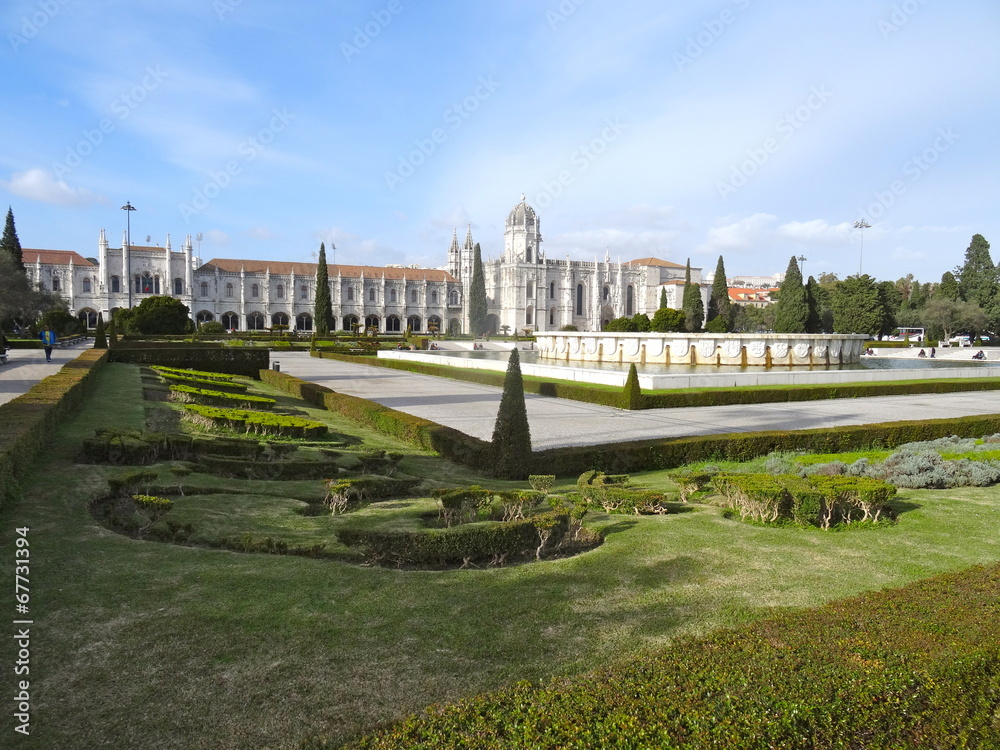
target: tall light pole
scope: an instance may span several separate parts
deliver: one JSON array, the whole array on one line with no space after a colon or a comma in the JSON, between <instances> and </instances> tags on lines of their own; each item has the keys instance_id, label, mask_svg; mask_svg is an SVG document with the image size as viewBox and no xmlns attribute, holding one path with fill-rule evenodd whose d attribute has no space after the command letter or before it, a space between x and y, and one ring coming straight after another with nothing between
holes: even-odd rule
<instances>
[{"instance_id":1,"label":"tall light pole","mask_svg":"<svg viewBox=\"0 0 1000 750\"><path fill-rule=\"evenodd\" d=\"M128 201L121 207L126 213L127 218L126 247L125 252L126 258L125 279L128 290L128 306L130 310L132 306L132 282L130 270L130 214L137 209Z\"/></svg>"},{"instance_id":2,"label":"tall light pole","mask_svg":"<svg viewBox=\"0 0 1000 750\"><path fill-rule=\"evenodd\" d=\"M861 230L861 245L859 257L859 279L862 274L863 254L863 237L864 229L872 227L866 220L862 219L854 223L853 227Z\"/></svg>"},{"instance_id":3,"label":"tall light pole","mask_svg":"<svg viewBox=\"0 0 1000 750\"><path fill-rule=\"evenodd\" d=\"M797 256L797 260L799 263L800 269L800 273L805 280L804 269L804 262L808 259L803 255Z\"/></svg>"}]
</instances>

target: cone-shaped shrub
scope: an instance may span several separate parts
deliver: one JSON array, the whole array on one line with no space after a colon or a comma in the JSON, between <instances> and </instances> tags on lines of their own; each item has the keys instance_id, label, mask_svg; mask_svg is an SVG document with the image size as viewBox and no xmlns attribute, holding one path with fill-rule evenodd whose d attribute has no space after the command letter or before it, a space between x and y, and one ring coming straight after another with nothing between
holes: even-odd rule
<instances>
[{"instance_id":1,"label":"cone-shaped shrub","mask_svg":"<svg viewBox=\"0 0 1000 750\"><path fill-rule=\"evenodd\" d=\"M112 348L118 344L118 339L116 325L114 318L112 317L110 325L108 330L109 348Z\"/></svg>"},{"instance_id":2,"label":"cone-shaped shrub","mask_svg":"<svg viewBox=\"0 0 1000 750\"><path fill-rule=\"evenodd\" d=\"M494 463L492 469L493 475L499 478L524 480L531 472L531 443L518 350L515 347L512 351L507 368L503 391L492 439Z\"/></svg>"},{"instance_id":3,"label":"cone-shaped shrub","mask_svg":"<svg viewBox=\"0 0 1000 750\"><path fill-rule=\"evenodd\" d=\"M98 349L107 349L108 345L103 318L103 314L99 312L98 317L93 348Z\"/></svg>"},{"instance_id":4,"label":"cone-shaped shrub","mask_svg":"<svg viewBox=\"0 0 1000 750\"><path fill-rule=\"evenodd\" d=\"M622 403L621 408L631 410L642 409L642 395L637 373L636 365L633 362L630 366L629 371L622 395Z\"/></svg>"}]
</instances>

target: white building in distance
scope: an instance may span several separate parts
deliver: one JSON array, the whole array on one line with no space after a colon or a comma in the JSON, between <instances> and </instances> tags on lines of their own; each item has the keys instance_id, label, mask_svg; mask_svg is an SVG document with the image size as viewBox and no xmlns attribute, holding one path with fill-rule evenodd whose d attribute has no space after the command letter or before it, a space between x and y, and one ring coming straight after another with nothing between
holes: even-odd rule
<instances>
[{"instance_id":1,"label":"white building in distance","mask_svg":"<svg viewBox=\"0 0 1000 750\"><path fill-rule=\"evenodd\" d=\"M23 249L22 254L30 279L45 289L60 292L72 312L92 329L100 311L107 321L113 309L133 307L152 295L171 295L188 306L196 322L218 321L231 330L261 330L277 326L308 332L314 329L316 263L215 258L202 264L194 257L190 234L179 251L173 251L168 234L165 246L128 246L124 239L120 248L110 248L103 228L99 236L97 257L85 257L73 251ZM556 330L571 325L582 331L599 331L610 319L642 313L651 317L659 306L662 288L670 308L681 309L685 266L654 257L612 262L608 253L591 261L549 259L543 249L539 217L523 198L510 212L505 225L503 256L483 261L490 331ZM328 265L328 272L336 329L350 331L361 325L387 332L469 331L468 292L471 285L475 244L470 227L462 245L454 233L445 269L380 266ZM691 268L692 282L699 285L706 307L711 286L702 282L701 268Z\"/></svg>"}]
</instances>

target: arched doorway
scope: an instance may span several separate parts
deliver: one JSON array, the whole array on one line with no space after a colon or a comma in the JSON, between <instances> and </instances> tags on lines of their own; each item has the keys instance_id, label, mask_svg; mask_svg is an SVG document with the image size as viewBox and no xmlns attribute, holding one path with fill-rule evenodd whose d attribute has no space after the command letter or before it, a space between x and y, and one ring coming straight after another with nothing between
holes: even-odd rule
<instances>
[{"instance_id":1,"label":"arched doorway","mask_svg":"<svg viewBox=\"0 0 1000 750\"><path fill-rule=\"evenodd\" d=\"M313 319L311 315L307 313L300 313L296 318L296 330L305 331L312 331L313 327Z\"/></svg>"},{"instance_id":2,"label":"arched doorway","mask_svg":"<svg viewBox=\"0 0 1000 750\"><path fill-rule=\"evenodd\" d=\"M262 330L265 328L265 319L264 314L258 311L255 311L247 314L247 330L253 331Z\"/></svg>"},{"instance_id":3,"label":"arched doorway","mask_svg":"<svg viewBox=\"0 0 1000 750\"><path fill-rule=\"evenodd\" d=\"M421 331L421 318L415 315L407 317L407 327L413 332L417 332Z\"/></svg>"},{"instance_id":4,"label":"arched doorway","mask_svg":"<svg viewBox=\"0 0 1000 750\"><path fill-rule=\"evenodd\" d=\"M501 322L499 316L490 313L487 317L486 324L487 332L491 335L496 335L501 329Z\"/></svg>"},{"instance_id":5,"label":"arched doorway","mask_svg":"<svg viewBox=\"0 0 1000 750\"><path fill-rule=\"evenodd\" d=\"M221 319L224 328L231 331L235 331L240 330L239 314L233 312L227 312L222 314Z\"/></svg>"}]
</instances>

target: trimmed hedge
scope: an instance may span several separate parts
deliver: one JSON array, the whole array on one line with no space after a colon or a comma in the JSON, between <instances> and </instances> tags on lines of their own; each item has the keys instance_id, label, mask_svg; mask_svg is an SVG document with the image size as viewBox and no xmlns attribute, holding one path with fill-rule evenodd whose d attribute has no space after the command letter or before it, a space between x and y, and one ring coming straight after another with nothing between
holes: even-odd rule
<instances>
[{"instance_id":1,"label":"trimmed hedge","mask_svg":"<svg viewBox=\"0 0 1000 750\"><path fill-rule=\"evenodd\" d=\"M157 375L169 383L173 383L185 385L198 388L205 388L228 393L235 393L239 394L246 393L249 387L246 383L228 382L191 377L187 377L173 372L161 371L157 369Z\"/></svg>"},{"instance_id":2,"label":"trimmed hedge","mask_svg":"<svg viewBox=\"0 0 1000 750\"><path fill-rule=\"evenodd\" d=\"M43 379L24 394L0 406L0 503L18 495L20 478L31 469L35 459L51 442L51 435L62 421L78 407L90 386L93 375L108 361L108 350L84 350L76 359L65 364L57 373Z\"/></svg>"},{"instance_id":3,"label":"trimmed hedge","mask_svg":"<svg viewBox=\"0 0 1000 750\"><path fill-rule=\"evenodd\" d=\"M171 400L186 403L195 403L226 408L265 409L270 409L275 405L276 401L270 398L248 394L227 393L222 391L198 388L181 384L169 385Z\"/></svg>"},{"instance_id":4,"label":"trimmed hedge","mask_svg":"<svg viewBox=\"0 0 1000 750\"><path fill-rule=\"evenodd\" d=\"M249 433L311 439L327 434L328 428L324 423L297 417L270 414L249 410L221 408L189 404L184 406L183 418L191 422L211 427L223 427L236 430L242 430Z\"/></svg>"},{"instance_id":5,"label":"trimmed hedge","mask_svg":"<svg viewBox=\"0 0 1000 750\"><path fill-rule=\"evenodd\" d=\"M438 705L349 745L354 750L444 750L463 748L494 750L612 748L735 748L757 750L828 750L922 748L949 750L997 747L1000 684L1000 564L942 575L897 589L871 592L813 609L781 615L738 628L723 629L701 638L687 637L646 656L569 678L559 677L538 685L524 682L451 705Z\"/></svg>"},{"instance_id":6,"label":"trimmed hedge","mask_svg":"<svg viewBox=\"0 0 1000 750\"><path fill-rule=\"evenodd\" d=\"M165 344L142 342L130 341L111 348L109 361L151 366L156 365L180 369L189 369L237 375L259 379L258 372L269 366L270 354L266 348L233 348L207 344L186 344L182 346L173 343Z\"/></svg>"},{"instance_id":7,"label":"trimmed hedge","mask_svg":"<svg viewBox=\"0 0 1000 750\"><path fill-rule=\"evenodd\" d=\"M232 382L233 375L224 374L216 372L201 371L168 367L154 365L150 368L160 374L167 373L186 378L210 381L219 381L227 383Z\"/></svg>"},{"instance_id":8,"label":"trimmed hedge","mask_svg":"<svg viewBox=\"0 0 1000 750\"><path fill-rule=\"evenodd\" d=\"M567 515L555 512L547 512L536 516L512 521L462 525L447 529L414 532L406 531L342 528L336 532L341 543L360 552L368 564L414 567L449 567L460 563L463 568L476 563L483 563L495 566L502 565L510 558L533 555L536 559L561 541L569 526Z\"/></svg>"}]
</instances>

